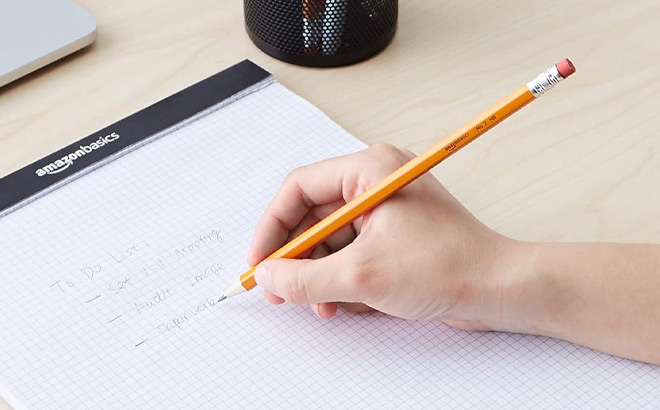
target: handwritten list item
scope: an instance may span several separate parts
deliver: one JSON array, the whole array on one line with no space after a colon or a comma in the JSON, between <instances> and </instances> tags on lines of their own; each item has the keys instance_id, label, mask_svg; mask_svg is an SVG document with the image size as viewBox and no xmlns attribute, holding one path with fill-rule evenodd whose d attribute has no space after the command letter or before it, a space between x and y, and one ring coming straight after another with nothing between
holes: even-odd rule
<instances>
[{"instance_id":1,"label":"handwritten list item","mask_svg":"<svg viewBox=\"0 0 660 410\"><path fill-rule=\"evenodd\" d=\"M660 371L655 367L613 357L553 339L497 333L464 333L436 323L407 322L375 314L362 316L342 313L333 321L319 320L306 308L267 305L257 290L218 304L220 293L247 268L244 261L256 221L286 174L295 167L365 147L305 101L275 82L109 163L0 219L0 313L4 321L0 333L0 392L15 409L162 408L190 409L233 408L305 409L318 408L587 408L651 408L660 402Z\"/></svg>"}]
</instances>

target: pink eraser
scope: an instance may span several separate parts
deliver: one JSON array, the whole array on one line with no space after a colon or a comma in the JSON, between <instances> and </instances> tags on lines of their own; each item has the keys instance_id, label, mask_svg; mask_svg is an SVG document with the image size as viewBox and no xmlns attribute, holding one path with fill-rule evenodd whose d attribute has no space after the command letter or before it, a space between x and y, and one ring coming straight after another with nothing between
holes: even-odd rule
<instances>
[{"instance_id":1,"label":"pink eraser","mask_svg":"<svg viewBox=\"0 0 660 410\"><path fill-rule=\"evenodd\" d=\"M574 73L575 73L576 69L572 62L568 59L563 59L563 60L559 62L555 65L560 75L565 79Z\"/></svg>"}]
</instances>

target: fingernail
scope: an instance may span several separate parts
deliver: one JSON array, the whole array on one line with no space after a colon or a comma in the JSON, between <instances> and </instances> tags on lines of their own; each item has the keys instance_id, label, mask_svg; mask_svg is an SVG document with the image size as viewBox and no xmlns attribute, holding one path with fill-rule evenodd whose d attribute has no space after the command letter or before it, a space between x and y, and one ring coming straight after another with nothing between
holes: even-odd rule
<instances>
[{"instance_id":1,"label":"fingernail","mask_svg":"<svg viewBox=\"0 0 660 410\"><path fill-rule=\"evenodd\" d=\"M272 292L272 278L271 271L265 267L260 264L257 267L254 274L254 278L258 285L264 289Z\"/></svg>"}]
</instances>

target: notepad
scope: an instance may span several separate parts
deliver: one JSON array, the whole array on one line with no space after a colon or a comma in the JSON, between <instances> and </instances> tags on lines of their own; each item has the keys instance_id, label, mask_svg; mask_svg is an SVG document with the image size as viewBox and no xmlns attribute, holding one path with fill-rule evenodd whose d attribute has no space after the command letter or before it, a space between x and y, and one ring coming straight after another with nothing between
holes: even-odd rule
<instances>
[{"instance_id":1,"label":"notepad","mask_svg":"<svg viewBox=\"0 0 660 410\"><path fill-rule=\"evenodd\" d=\"M0 180L0 252L0 394L16 409L243 409L557 408L651 408L660 404L660 368L618 358L550 338L501 333L471 333L454 330L442 324L406 321L379 314L358 315L340 311L335 320L319 320L307 307L269 306L258 289L217 304L223 289L246 269L245 257L258 219L286 174L298 166L363 149L364 145L309 103L294 94L254 64L245 61Z\"/></svg>"}]
</instances>

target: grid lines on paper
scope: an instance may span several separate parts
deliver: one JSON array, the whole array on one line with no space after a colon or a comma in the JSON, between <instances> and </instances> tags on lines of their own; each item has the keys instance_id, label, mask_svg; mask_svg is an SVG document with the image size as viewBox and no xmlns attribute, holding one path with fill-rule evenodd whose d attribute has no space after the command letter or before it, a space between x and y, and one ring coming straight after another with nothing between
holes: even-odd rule
<instances>
[{"instance_id":1,"label":"grid lines on paper","mask_svg":"<svg viewBox=\"0 0 660 410\"><path fill-rule=\"evenodd\" d=\"M0 336L0 383L29 409L144 408L210 409L215 408L362 408L366 409L437 408L495 409L508 408L588 409L605 407L623 409L655 408L660 401L660 372L657 367L613 357L555 339L500 333L470 333L453 330L439 323L408 322L378 314L360 315L342 313L334 320L324 322L303 307L267 306L257 290L218 305L210 303L246 268L244 259L258 218L286 174L298 166L360 149L364 146L310 105L276 82L84 176L0 220L1 313L6 320Z\"/></svg>"}]
</instances>

